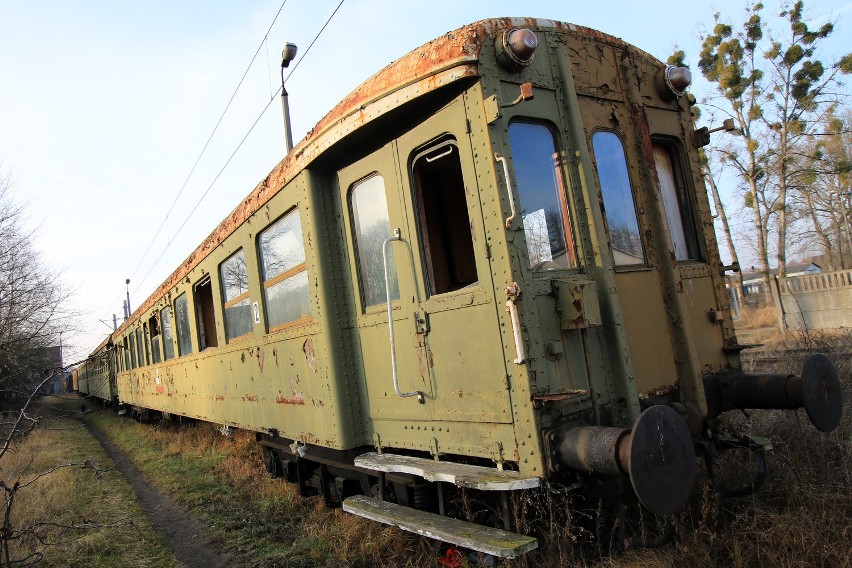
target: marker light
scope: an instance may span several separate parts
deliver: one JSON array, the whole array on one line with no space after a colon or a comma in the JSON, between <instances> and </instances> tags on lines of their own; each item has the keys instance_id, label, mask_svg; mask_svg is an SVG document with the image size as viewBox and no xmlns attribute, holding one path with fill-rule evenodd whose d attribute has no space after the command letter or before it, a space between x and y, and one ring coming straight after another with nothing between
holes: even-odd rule
<instances>
[{"instance_id":1,"label":"marker light","mask_svg":"<svg viewBox=\"0 0 852 568\"><path fill-rule=\"evenodd\" d=\"M498 61L501 67L508 71L515 72L520 70L529 65L533 60L538 44L537 38L534 32L525 28L515 28L504 31L501 40L497 45L498 57Z\"/></svg>"},{"instance_id":2,"label":"marker light","mask_svg":"<svg viewBox=\"0 0 852 568\"><path fill-rule=\"evenodd\" d=\"M667 66L665 70L665 82L667 87L678 97L684 95L692 80L690 70L686 67Z\"/></svg>"}]
</instances>

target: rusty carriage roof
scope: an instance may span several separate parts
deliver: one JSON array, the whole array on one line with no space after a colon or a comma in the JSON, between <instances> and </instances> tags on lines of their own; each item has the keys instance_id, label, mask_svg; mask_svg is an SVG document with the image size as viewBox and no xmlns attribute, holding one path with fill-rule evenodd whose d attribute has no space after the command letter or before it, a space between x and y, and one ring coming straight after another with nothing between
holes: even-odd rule
<instances>
[{"instance_id":1,"label":"rusty carriage roof","mask_svg":"<svg viewBox=\"0 0 852 568\"><path fill-rule=\"evenodd\" d=\"M297 145L211 233L134 313L142 314L153 306L185 277L235 230L326 150L362 126L395 109L414 98L461 79L479 76L479 53L486 40L499 30L522 27L543 31L555 31L588 37L625 48L644 58L655 60L652 56L617 38L590 28L550 20L530 18L497 18L478 21L442 35L401 57L370 77L343 99L309 131ZM131 325L131 319L122 324L116 333L122 332Z\"/></svg>"}]
</instances>

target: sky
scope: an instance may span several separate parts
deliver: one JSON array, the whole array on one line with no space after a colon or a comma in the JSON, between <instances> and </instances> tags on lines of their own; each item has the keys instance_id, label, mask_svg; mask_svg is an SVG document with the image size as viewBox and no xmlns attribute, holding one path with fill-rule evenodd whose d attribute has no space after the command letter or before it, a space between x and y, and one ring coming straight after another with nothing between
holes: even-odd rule
<instances>
[{"instance_id":1,"label":"sky","mask_svg":"<svg viewBox=\"0 0 852 568\"><path fill-rule=\"evenodd\" d=\"M285 42L300 47L287 79L293 136L296 143L346 94L388 63L437 36L485 17L530 16L576 23L615 35L661 59L682 47L694 68L702 25L710 25L714 11L740 18L742 1L655 3L615 0L600 2L472 0L343 0L300 0L255 0L240 2L217 0L149 0L141 3L122 0L0 0L0 174L11 173L14 199L26 205L35 247L71 294L70 307L77 315L77 329L63 336L66 361L84 358L111 330L113 313L120 319L127 287L132 307L137 308L285 155L280 98L273 97L280 84L280 53ZM806 3L815 20L839 18L834 54L851 50L852 1L823 0ZM777 2L768 0L766 13L777 13ZM337 12L312 46L312 42L337 7Z\"/></svg>"}]
</instances>

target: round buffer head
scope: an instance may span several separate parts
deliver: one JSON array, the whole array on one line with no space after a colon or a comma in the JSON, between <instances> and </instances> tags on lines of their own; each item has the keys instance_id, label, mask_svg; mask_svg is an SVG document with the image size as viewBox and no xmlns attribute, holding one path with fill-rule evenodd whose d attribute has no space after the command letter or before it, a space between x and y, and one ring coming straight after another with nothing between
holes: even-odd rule
<instances>
[{"instance_id":1,"label":"round buffer head","mask_svg":"<svg viewBox=\"0 0 852 568\"><path fill-rule=\"evenodd\" d=\"M802 395L803 403L809 418L816 428L824 432L832 432L839 423L842 413L842 393L837 370L831 361L824 354L815 353L806 360L802 372Z\"/></svg>"},{"instance_id":2,"label":"round buffer head","mask_svg":"<svg viewBox=\"0 0 852 568\"><path fill-rule=\"evenodd\" d=\"M677 411L667 406L655 405L644 411L633 427L630 452L629 476L634 490L641 503L651 512L662 515L675 513L684 506L691 492L695 473L695 458L693 442L686 423Z\"/></svg>"}]
</instances>

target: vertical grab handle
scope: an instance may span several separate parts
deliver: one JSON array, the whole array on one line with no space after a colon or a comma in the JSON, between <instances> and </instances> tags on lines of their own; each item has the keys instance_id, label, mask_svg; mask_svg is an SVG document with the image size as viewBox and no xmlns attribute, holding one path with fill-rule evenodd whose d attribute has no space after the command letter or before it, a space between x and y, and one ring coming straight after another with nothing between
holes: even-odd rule
<instances>
[{"instance_id":1,"label":"vertical grab handle","mask_svg":"<svg viewBox=\"0 0 852 568\"><path fill-rule=\"evenodd\" d=\"M504 177L506 183L510 205L511 215L505 219L505 225L506 229L511 229L512 222L517 214L516 209L508 166L506 158L497 153L494 154L496 161L502 162Z\"/></svg>"},{"instance_id":2,"label":"vertical grab handle","mask_svg":"<svg viewBox=\"0 0 852 568\"><path fill-rule=\"evenodd\" d=\"M415 391L404 393L399 390L398 373L396 359L394 328L392 312L391 293L389 279L388 245L395 241L402 241L400 228L396 228L393 235L384 240L382 249L383 255L384 278L386 291L387 312L390 347L393 388L398 397L409 397L416 396L419 403L425 404L424 392Z\"/></svg>"},{"instance_id":3,"label":"vertical grab handle","mask_svg":"<svg viewBox=\"0 0 852 568\"><path fill-rule=\"evenodd\" d=\"M506 309L509 312L512 325L514 342L516 351L516 358L513 362L519 365L524 363L526 359L518 312L516 302L519 297L521 292L520 287L516 282L512 282L505 290L507 296Z\"/></svg>"}]
</instances>

